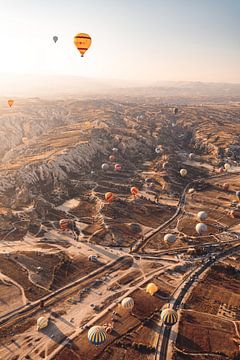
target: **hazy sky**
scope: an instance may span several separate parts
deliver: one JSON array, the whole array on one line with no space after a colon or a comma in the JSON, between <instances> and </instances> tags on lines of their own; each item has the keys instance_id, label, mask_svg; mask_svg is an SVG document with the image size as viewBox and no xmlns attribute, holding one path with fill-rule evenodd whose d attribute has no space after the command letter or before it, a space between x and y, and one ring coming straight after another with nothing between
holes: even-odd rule
<instances>
[{"instance_id":1,"label":"hazy sky","mask_svg":"<svg viewBox=\"0 0 240 360\"><path fill-rule=\"evenodd\" d=\"M125 79L152 82L163 80L186 80L240 82L240 0L84 0L0 0L0 72L74 75L104 78ZM92 38L92 46L82 59L73 44L73 36L79 32L85 32L90 34ZM56 34L60 40L55 44L51 38Z\"/></svg>"}]
</instances>

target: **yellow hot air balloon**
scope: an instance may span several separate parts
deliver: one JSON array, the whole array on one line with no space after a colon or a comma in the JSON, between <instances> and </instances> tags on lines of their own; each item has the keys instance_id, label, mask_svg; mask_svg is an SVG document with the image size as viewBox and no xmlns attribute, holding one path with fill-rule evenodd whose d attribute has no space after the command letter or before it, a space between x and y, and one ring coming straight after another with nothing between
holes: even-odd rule
<instances>
[{"instance_id":1,"label":"yellow hot air balloon","mask_svg":"<svg viewBox=\"0 0 240 360\"><path fill-rule=\"evenodd\" d=\"M9 107L13 107L12 106L14 102L14 100L10 99L9 98L8 103Z\"/></svg>"},{"instance_id":2,"label":"yellow hot air balloon","mask_svg":"<svg viewBox=\"0 0 240 360\"><path fill-rule=\"evenodd\" d=\"M76 47L79 51L80 52L82 57L84 56L84 54L89 48L91 44L91 38L88 34L84 33L79 33L75 35L74 39L74 43Z\"/></svg>"},{"instance_id":3,"label":"yellow hot air balloon","mask_svg":"<svg viewBox=\"0 0 240 360\"><path fill-rule=\"evenodd\" d=\"M156 285L153 283L149 283L146 288L146 292L150 294L150 295L154 295L159 289L158 289L157 285Z\"/></svg>"}]
</instances>

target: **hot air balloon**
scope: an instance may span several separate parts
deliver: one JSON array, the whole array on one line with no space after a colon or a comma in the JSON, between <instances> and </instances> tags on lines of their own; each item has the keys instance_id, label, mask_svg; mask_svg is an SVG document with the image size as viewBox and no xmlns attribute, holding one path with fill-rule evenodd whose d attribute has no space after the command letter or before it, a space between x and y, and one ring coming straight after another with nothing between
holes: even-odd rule
<instances>
[{"instance_id":1,"label":"hot air balloon","mask_svg":"<svg viewBox=\"0 0 240 360\"><path fill-rule=\"evenodd\" d=\"M173 108L173 112L175 116L178 112L178 108Z\"/></svg>"},{"instance_id":2,"label":"hot air balloon","mask_svg":"<svg viewBox=\"0 0 240 360\"><path fill-rule=\"evenodd\" d=\"M127 297L123 299L121 303L122 307L127 310L131 311L133 309L134 305L134 301L131 297Z\"/></svg>"},{"instance_id":3,"label":"hot air balloon","mask_svg":"<svg viewBox=\"0 0 240 360\"><path fill-rule=\"evenodd\" d=\"M96 346L100 345L105 342L105 341L107 337L106 331L104 327L102 326L94 326L90 328L88 332L88 338L89 342L95 345Z\"/></svg>"},{"instance_id":4,"label":"hot air balloon","mask_svg":"<svg viewBox=\"0 0 240 360\"><path fill-rule=\"evenodd\" d=\"M109 158L110 161L113 162L115 161L115 156L114 155L110 155Z\"/></svg>"},{"instance_id":5,"label":"hot air balloon","mask_svg":"<svg viewBox=\"0 0 240 360\"><path fill-rule=\"evenodd\" d=\"M229 183L224 183L223 185L223 189L226 190L230 189L229 188Z\"/></svg>"},{"instance_id":6,"label":"hot air balloon","mask_svg":"<svg viewBox=\"0 0 240 360\"><path fill-rule=\"evenodd\" d=\"M14 100L10 99L9 98L8 103L9 107L12 107L13 103L14 105Z\"/></svg>"},{"instance_id":7,"label":"hot air balloon","mask_svg":"<svg viewBox=\"0 0 240 360\"><path fill-rule=\"evenodd\" d=\"M172 304L168 303L167 303L163 305L161 309L161 312L166 309L168 309L172 307Z\"/></svg>"},{"instance_id":8,"label":"hot air balloon","mask_svg":"<svg viewBox=\"0 0 240 360\"><path fill-rule=\"evenodd\" d=\"M156 285L153 283L149 283L146 288L146 292L153 296L159 289L158 289L157 285Z\"/></svg>"},{"instance_id":9,"label":"hot air balloon","mask_svg":"<svg viewBox=\"0 0 240 360\"><path fill-rule=\"evenodd\" d=\"M187 176L187 170L185 169L181 169L180 171L180 175L183 177Z\"/></svg>"},{"instance_id":10,"label":"hot air balloon","mask_svg":"<svg viewBox=\"0 0 240 360\"><path fill-rule=\"evenodd\" d=\"M130 226L131 231L135 233L140 233L142 230L141 226L139 224L135 223L131 223Z\"/></svg>"},{"instance_id":11,"label":"hot air balloon","mask_svg":"<svg viewBox=\"0 0 240 360\"><path fill-rule=\"evenodd\" d=\"M230 166L231 168L230 164L226 163L224 164L224 168L226 171L230 170Z\"/></svg>"},{"instance_id":12,"label":"hot air balloon","mask_svg":"<svg viewBox=\"0 0 240 360\"><path fill-rule=\"evenodd\" d=\"M135 187L131 187L130 191L131 193L134 197L138 194L139 190Z\"/></svg>"},{"instance_id":13,"label":"hot air balloon","mask_svg":"<svg viewBox=\"0 0 240 360\"><path fill-rule=\"evenodd\" d=\"M208 228L206 224L202 223L198 223L196 226L196 232L200 235L201 235L206 232L207 232Z\"/></svg>"},{"instance_id":14,"label":"hot air balloon","mask_svg":"<svg viewBox=\"0 0 240 360\"><path fill-rule=\"evenodd\" d=\"M49 319L45 317L41 317L37 319L37 329L38 331L48 326Z\"/></svg>"},{"instance_id":15,"label":"hot air balloon","mask_svg":"<svg viewBox=\"0 0 240 360\"><path fill-rule=\"evenodd\" d=\"M174 310L170 308L166 309L161 312L161 319L163 322L165 326L172 326L177 322L178 318L177 312Z\"/></svg>"},{"instance_id":16,"label":"hot air balloon","mask_svg":"<svg viewBox=\"0 0 240 360\"><path fill-rule=\"evenodd\" d=\"M203 211L199 211L201 212L198 212L197 217L197 219L201 222L207 219L208 217L208 216L207 212Z\"/></svg>"},{"instance_id":17,"label":"hot air balloon","mask_svg":"<svg viewBox=\"0 0 240 360\"><path fill-rule=\"evenodd\" d=\"M240 191L236 191L236 196L239 201L240 199Z\"/></svg>"},{"instance_id":18,"label":"hot air balloon","mask_svg":"<svg viewBox=\"0 0 240 360\"><path fill-rule=\"evenodd\" d=\"M114 197L112 192L108 192L106 193L105 194L105 200L108 202L112 202Z\"/></svg>"},{"instance_id":19,"label":"hot air balloon","mask_svg":"<svg viewBox=\"0 0 240 360\"><path fill-rule=\"evenodd\" d=\"M164 168L162 169L167 169L169 165L169 163L168 162L164 162L162 166Z\"/></svg>"},{"instance_id":20,"label":"hot air balloon","mask_svg":"<svg viewBox=\"0 0 240 360\"><path fill-rule=\"evenodd\" d=\"M113 153L117 153L118 152L118 148L113 148L112 151Z\"/></svg>"},{"instance_id":21,"label":"hot air balloon","mask_svg":"<svg viewBox=\"0 0 240 360\"><path fill-rule=\"evenodd\" d=\"M58 37L57 36L53 36L53 41L56 43L58 41Z\"/></svg>"},{"instance_id":22,"label":"hot air balloon","mask_svg":"<svg viewBox=\"0 0 240 360\"><path fill-rule=\"evenodd\" d=\"M189 155L189 159L192 160L194 159L194 153L190 153Z\"/></svg>"},{"instance_id":23,"label":"hot air balloon","mask_svg":"<svg viewBox=\"0 0 240 360\"><path fill-rule=\"evenodd\" d=\"M81 57L83 57L85 53L89 48L91 44L91 37L87 34L83 33L79 33L75 35L74 39L74 43L76 47L79 51L81 55Z\"/></svg>"},{"instance_id":24,"label":"hot air balloon","mask_svg":"<svg viewBox=\"0 0 240 360\"><path fill-rule=\"evenodd\" d=\"M169 234L171 233L167 234L164 236L164 241L169 244L173 244L176 240L177 238L175 234Z\"/></svg>"},{"instance_id":25,"label":"hot air balloon","mask_svg":"<svg viewBox=\"0 0 240 360\"><path fill-rule=\"evenodd\" d=\"M102 169L102 170L106 171L109 170L109 165L107 163L103 163L101 167Z\"/></svg>"},{"instance_id":26,"label":"hot air balloon","mask_svg":"<svg viewBox=\"0 0 240 360\"><path fill-rule=\"evenodd\" d=\"M114 169L116 171L121 171L121 165L119 164L115 164Z\"/></svg>"}]
</instances>

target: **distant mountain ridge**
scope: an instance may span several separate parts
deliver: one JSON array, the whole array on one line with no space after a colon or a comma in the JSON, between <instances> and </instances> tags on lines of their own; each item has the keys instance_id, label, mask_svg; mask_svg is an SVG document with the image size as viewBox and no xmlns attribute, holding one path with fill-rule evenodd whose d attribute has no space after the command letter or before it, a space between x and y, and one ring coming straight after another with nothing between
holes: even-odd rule
<instances>
[{"instance_id":1,"label":"distant mountain ridge","mask_svg":"<svg viewBox=\"0 0 240 360\"><path fill-rule=\"evenodd\" d=\"M169 81L150 83L147 85L136 84L123 80L114 80L91 78L74 76L40 75L0 74L0 97L34 97L38 96L43 97L59 97L71 95L82 95L105 94L112 93L121 95L136 96L159 96L161 97L176 96L240 96L240 84L228 83L209 83L205 82Z\"/></svg>"}]
</instances>

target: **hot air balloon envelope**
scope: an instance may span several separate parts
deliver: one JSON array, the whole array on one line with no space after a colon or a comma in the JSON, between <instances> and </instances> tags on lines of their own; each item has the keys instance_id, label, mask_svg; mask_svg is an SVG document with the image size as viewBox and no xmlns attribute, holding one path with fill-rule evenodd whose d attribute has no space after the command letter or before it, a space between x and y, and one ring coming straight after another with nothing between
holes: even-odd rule
<instances>
[{"instance_id":1,"label":"hot air balloon envelope","mask_svg":"<svg viewBox=\"0 0 240 360\"><path fill-rule=\"evenodd\" d=\"M153 283L149 283L146 288L146 292L150 294L150 295L154 295L159 289L158 290L158 286Z\"/></svg>"},{"instance_id":2,"label":"hot air balloon envelope","mask_svg":"<svg viewBox=\"0 0 240 360\"><path fill-rule=\"evenodd\" d=\"M89 48L91 45L91 38L88 34L84 33L79 33L75 35L74 39L74 43L76 47L79 51L82 57L83 57L85 53Z\"/></svg>"},{"instance_id":3,"label":"hot air balloon envelope","mask_svg":"<svg viewBox=\"0 0 240 360\"><path fill-rule=\"evenodd\" d=\"M166 326L172 326L177 322L178 318L178 316L175 310L168 308L170 309L166 309L161 312L161 319Z\"/></svg>"},{"instance_id":4,"label":"hot air balloon envelope","mask_svg":"<svg viewBox=\"0 0 240 360\"><path fill-rule=\"evenodd\" d=\"M207 212L203 211L199 211L201 212L198 212L197 217L197 219L201 222L207 219L208 217L208 216Z\"/></svg>"},{"instance_id":5,"label":"hot air balloon envelope","mask_svg":"<svg viewBox=\"0 0 240 360\"><path fill-rule=\"evenodd\" d=\"M196 232L200 235L206 232L207 232L208 228L206 224L202 223L198 223L196 226Z\"/></svg>"},{"instance_id":6,"label":"hot air balloon envelope","mask_svg":"<svg viewBox=\"0 0 240 360\"><path fill-rule=\"evenodd\" d=\"M107 336L106 333L105 328L102 326L94 326L90 328L88 332L88 341L97 346L100 345L105 342Z\"/></svg>"},{"instance_id":7,"label":"hot air balloon envelope","mask_svg":"<svg viewBox=\"0 0 240 360\"><path fill-rule=\"evenodd\" d=\"M105 193L105 200L109 202L111 202L113 199L113 193L112 192L109 192Z\"/></svg>"},{"instance_id":8,"label":"hot air balloon envelope","mask_svg":"<svg viewBox=\"0 0 240 360\"><path fill-rule=\"evenodd\" d=\"M115 164L114 169L116 171L121 171L121 165L119 164Z\"/></svg>"},{"instance_id":9,"label":"hot air balloon envelope","mask_svg":"<svg viewBox=\"0 0 240 360\"><path fill-rule=\"evenodd\" d=\"M12 106L14 102L14 100L10 99L9 98L8 103L9 107L13 107Z\"/></svg>"},{"instance_id":10,"label":"hot air balloon envelope","mask_svg":"<svg viewBox=\"0 0 240 360\"><path fill-rule=\"evenodd\" d=\"M53 36L53 41L56 43L58 41L58 37L57 36Z\"/></svg>"},{"instance_id":11,"label":"hot air balloon envelope","mask_svg":"<svg viewBox=\"0 0 240 360\"><path fill-rule=\"evenodd\" d=\"M109 158L110 161L113 162L115 161L115 156L114 155L110 155Z\"/></svg>"},{"instance_id":12,"label":"hot air balloon envelope","mask_svg":"<svg viewBox=\"0 0 240 360\"><path fill-rule=\"evenodd\" d=\"M121 303L121 304L123 308L128 310L132 310L134 306L134 301L131 297L127 297L123 299Z\"/></svg>"},{"instance_id":13,"label":"hot air balloon envelope","mask_svg":"<svg viewBox=\"0 0 240 360\"><path fill-rule=\"evenodd\" d=\"M164 236L164 241L168 243L169 244L171 244L175 242L176 240L177 239L175 234L169 234L171 233L167 234Z\"/></svg>"},{"instance_id":14,"label":"hot air balloon envelope","mask_svg":"<svg viewBox=\"0 0 240 360\"><path fill-rule=\"evenodd\" d=\"M134 194L134 196L138 194L138 189L135 187L131 187L130 191L133 196Z\"/></svg>"},{"instance_id":15,"label":"hot air balloon envelope","mask_svg":"<svg viewBox=\"0 0 240 360\"><path fill-rule=\"evenodd\" d=\"M180 175L183 177L185 177L187 174L187 170L185 169L181 169L180 171Z\"/></svg>"},{"instance_id":16,"label":"hot air balloon envelope","mask_svg":"<svg viewBox=\"0 0 240 360\"><path fill-rule=\"evenodd\" d=\"M109 165L107 163L103 163L101 167L103 169L101 170L107 171L109 169Z\"/></svg>"},{"instance_id":17,"label":"hot air balloon envelope","mask_svg":"<svg viewBox=\"0 0 240 360\"><path fill-rule=\"evenodd\" d=\"M49 322L48 318L44 317L40 317L39 319L38 317L37 324L37 330L40 330L48 326L48 320Z\"/></svg>"}]
</instances>

